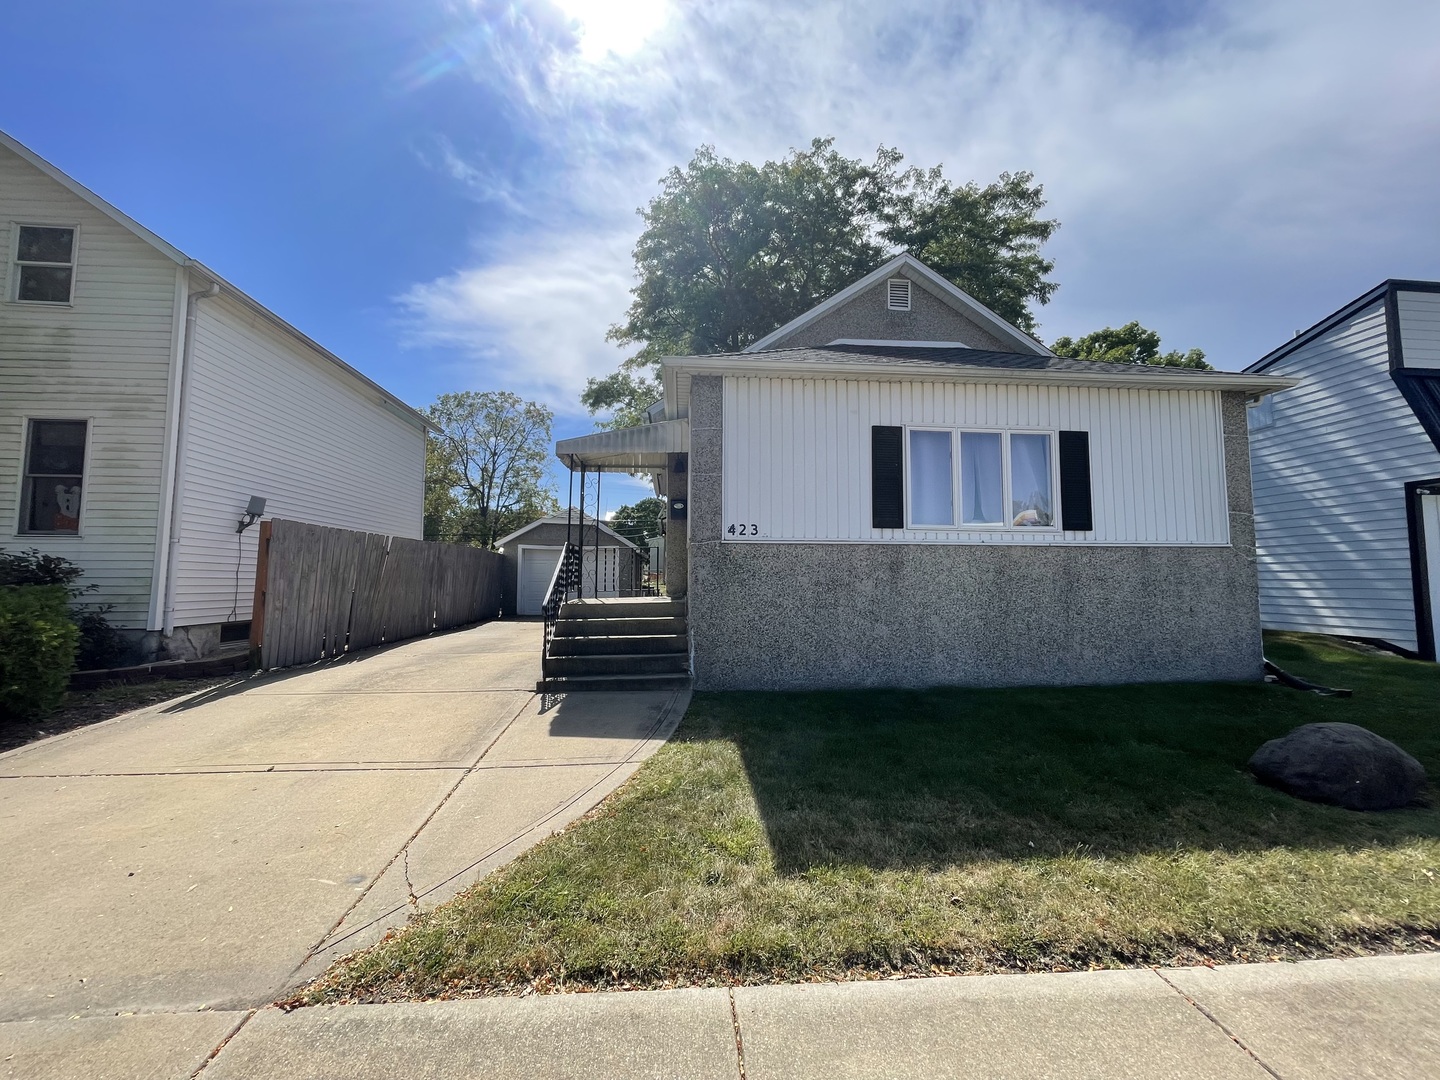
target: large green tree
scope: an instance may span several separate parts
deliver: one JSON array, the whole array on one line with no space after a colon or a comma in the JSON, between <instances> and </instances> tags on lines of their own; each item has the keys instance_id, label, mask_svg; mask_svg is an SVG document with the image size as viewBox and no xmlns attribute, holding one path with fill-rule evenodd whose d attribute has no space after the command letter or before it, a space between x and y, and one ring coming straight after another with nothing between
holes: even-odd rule
<instances>
[{"instance_id":1,"label":"large green tree","mask_svg":"<svg viewBox=\"0 0 1440 1080\"><path fill-rule=\"evenodd\" d=\"M638 281L625 320L610 328L609 339L636 349L612 376L590 380L581 398L592 413L607 413L609 426L640 423L644 408L659 396L657 363L661 356L738 351L852 283L898 251L909 251L1027 331L1035 326L1028 304L1047 302L1056 286L1045 278L1054 267L1038 251L1059 223L1039 218L1044 192L1029 173L1004 174L988 187L950 185L939 168L901 170L902 154L883 146L870 163L838 153L831 139L815 139L809 147L758 166L719 157L712 147L701 147L684 168L675 167L662 179L660 194L639 211L644 226L633 253Z\"/></svg>"},{"instance_id":2,"label":"large green tree","mask_svg":"<svg viewBox=\"0 0 1440 1080\"><path fill-rule=\"evenodd\" d=\"M1052 349L1058 356L1121 364L1181 367L1204 370L1212 370L1202 350L1195 348L1183 353L1177 350L1162 353L1160 333L1145 328L1136 320L1117 329L1108 327L1075 339L1060 337L1052 344Z\"/></svg>"},{"instance_id":3,"label":"large green tree","mask_svg":"<svg viewBox=\"0 0 1440 1080\"><path fill-rule=\"evenodd\" d=\"M609 525L620 535L643 549L651 538L660 535L667 506L666 500L656 497L646 497L633 504L620 506L609 521Z\"/></svg>"},{"instance_id":4,"label":"large green tree","mask_svg":"<svg viewBox=\"0 0 1440 1080\"><path fill-rule=\"evenodd\" d=\"M426 413L443 430L429 439L427 450L424 538L493 547L496 539L540 516L556 512L559 505L545 469L550 455L553 412L542 404L525 401L514 393L466 391L441 395Z\"/></svg>"}]
</instances>

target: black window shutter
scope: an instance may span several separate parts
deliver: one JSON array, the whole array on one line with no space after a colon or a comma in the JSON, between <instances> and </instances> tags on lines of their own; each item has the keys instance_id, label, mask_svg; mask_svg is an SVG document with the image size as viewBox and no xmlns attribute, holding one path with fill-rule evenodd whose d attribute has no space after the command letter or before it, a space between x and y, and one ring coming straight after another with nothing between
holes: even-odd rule
<instances>
[{"instance_id":1,"label":"black window shutter","mask_svg":"<svg viewBox=\"0 0 1440 1080\"><path fill-rule=\"evenodd\" d=\"M1060 479L1060 503L1062 528L1066 531L1093 531L1093 520L1090 473L1089 435L1088 431L1059 431L1058 436L1058 452Z\"/></svg>"},{"instance_id":2,"label":"black window shutter","mask_svg":"<svg viewBox=\"0 0 1440 1080\"><path fill-rule=\"evenodd\" d=\"M903 428L898 426L872 426L872 524L874 528L900 529L904 527L903 460Z\"/></svg>"}]
</instances>

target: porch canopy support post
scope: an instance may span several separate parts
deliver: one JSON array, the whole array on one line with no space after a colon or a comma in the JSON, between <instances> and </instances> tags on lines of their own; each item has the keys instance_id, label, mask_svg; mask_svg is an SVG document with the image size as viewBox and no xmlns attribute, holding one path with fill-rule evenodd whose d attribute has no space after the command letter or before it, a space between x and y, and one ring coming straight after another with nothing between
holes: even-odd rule
<instances>
[{"instance_id":1,"label":"porch canopy support post","mask_svg":"<svg viewBox=\"0 0 1440 1080\"><path fill-rule=\"evenodd\" d=\"M569 484L567 500L567 526L566 543L567 549L572 543L572 533L574 510L574 470L573 465L568 467Z\"/></svg>"},{"instance_id":2,"label":"porch canopy support post","mask_svg":"<svg viewBox=\"0 0 1440 1080\"><path fill-rule=\"evenodd\" d=\"M579 523L579 543L576 548L580 555L579 579L577 585L577 599L583 599L583 538L586 478L586 467L582 461L580 480Z\"/></svg>"}]
</instances>

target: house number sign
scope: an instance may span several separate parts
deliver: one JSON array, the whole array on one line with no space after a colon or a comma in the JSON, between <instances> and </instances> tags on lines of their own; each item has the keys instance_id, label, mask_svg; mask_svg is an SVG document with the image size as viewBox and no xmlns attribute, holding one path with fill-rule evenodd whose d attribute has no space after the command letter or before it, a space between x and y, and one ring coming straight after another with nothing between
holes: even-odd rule
<instances>
[{"instance_id":1,"label":"house number sign","mask_svg":"<svg viewBox=\"0 0 1440 1080\"><path fill-rule=\"evenodd\" d=\"M748 524L742 523L731 523L726 530L728 535L737 536L758 536L758 526L753 523Z\"/></svg>"}]
</instances>

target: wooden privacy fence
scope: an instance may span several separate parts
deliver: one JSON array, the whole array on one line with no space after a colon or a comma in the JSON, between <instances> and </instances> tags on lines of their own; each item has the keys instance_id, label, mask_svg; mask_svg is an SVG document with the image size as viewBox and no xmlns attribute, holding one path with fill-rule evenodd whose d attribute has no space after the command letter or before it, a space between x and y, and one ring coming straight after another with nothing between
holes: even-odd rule
<instances>
[{"instance_id":1,"label":"wooden privacy fence","mask_svg":"<svg viewBox=\"0 0 1440 1080\"><path fill-rule=\"evenodd\" d=\"M261 523L250 643L257 668L284 668L387 642L394 642L495 617L500 611L503 555L465 545L430 542L282 520Z\"/></svg>"}]
</instances>

